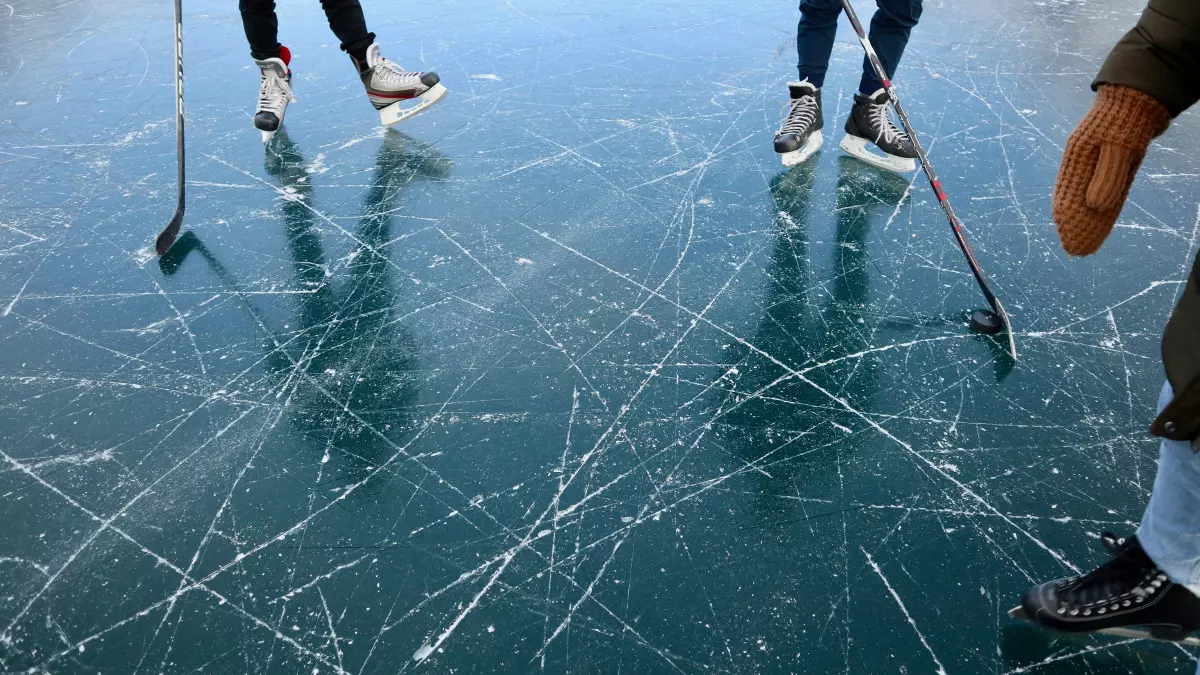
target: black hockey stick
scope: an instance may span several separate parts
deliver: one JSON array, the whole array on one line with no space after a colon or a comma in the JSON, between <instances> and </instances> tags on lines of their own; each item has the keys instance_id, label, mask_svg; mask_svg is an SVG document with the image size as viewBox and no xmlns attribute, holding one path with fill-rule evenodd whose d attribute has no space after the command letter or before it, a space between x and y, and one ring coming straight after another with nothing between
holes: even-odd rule
<instances>
[{"instance_id":1,"label":"black hockey stick","mask_svg":"<svg viewBox=\"0 0 1200 675\"><path fill-rule=\"evenodd\" d=\"M177 129L178 193L178 202L173 218L156 238L155 247L157 253L160 257L171 247L179 233L185 212L185 164L183 77L182 42L182 15L181 0L174 0L175 22L175 61L176 79L175 83L176 97Z\"/></svg>"},{"instance_id":2,"label":"black hockey stick","mask_svg":"<svg viewBox=\"0 0 1200 675\"><path fill-rule=\"evenodd\" d=\"M962 225L954 212L921 144L918 139L894 89L849 0L842 0L842 4L876 74L883 86L907 134L912 140L921 165L950 224L958 244L965 256L977 283L993 311L979 310L973 313L971 319L972 327L987 333L997 333L1002 329L1007 332L1011 356L1016 360L1017 354L1010 319L988 284L986 278L962 232Z\"/></svg>"}]
</instances>

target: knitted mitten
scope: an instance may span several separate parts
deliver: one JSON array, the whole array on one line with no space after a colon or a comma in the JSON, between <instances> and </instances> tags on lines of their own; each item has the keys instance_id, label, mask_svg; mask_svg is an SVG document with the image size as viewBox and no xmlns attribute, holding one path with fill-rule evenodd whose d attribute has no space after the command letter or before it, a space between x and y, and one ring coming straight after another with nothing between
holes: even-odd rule
<instances>
[{"instance_id":1,"label":"knitted mitten","mask_svg":"<svg viewBox=\"0 0 1200 675\"><path fill-rule=\"evenodd\" d=\"M1152 139L1163 133L1170 123L1170 115L1164 106L1148 94L1124 86L1102 85L1092 108L1069 137L1063 156L1053 196L1052 213L1063 248L1071 255L1088 255L1097 251L1111 231L1127 197L1130 187Z\"/></svg>"}]
</instances>

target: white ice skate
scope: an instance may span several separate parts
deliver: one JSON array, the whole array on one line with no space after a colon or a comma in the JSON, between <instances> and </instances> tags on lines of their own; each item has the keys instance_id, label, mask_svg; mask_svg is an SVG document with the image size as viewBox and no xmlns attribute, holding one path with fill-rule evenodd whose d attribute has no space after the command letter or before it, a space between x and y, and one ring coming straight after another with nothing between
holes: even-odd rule
<instances>
[{"instance_id":1,"label":"white ice skate","mask_svg":"<svg viewBox=\"0 0 1200 675\"><path fill-rule=\"evenodd\" d=\"M362 81L372 104L379 112L382 125L391 126L418 114L442 99L448 93L435 72L409 72L381 56L379 44L373 44L367 49L365 69L359 63Z\"/></svg>"},{"instance_id":2,"label":"white ice skate","mask_svg":"<svg viewBox=\"0 0 1200 675\"><path fill-rule=\"evenodd\" d=\"M271 58L264 60L255 60L255 64L260 68L262 76L258 103L254 119L255 127L260 130L264 145L269 142L282 125L288 104L296 101L291 90L290 52L283 46L280 58Z\"/></svg>"},{"instance_id":3,"label":"white ice skate","mask_svg":"<svg viewBox=\"0 0 1200 675\"><path fill-rule=\"evenodd\" d=\"M899 173L909 173L916 170L916 154L915 147L907 135L893 124L888 115L888 99L885 91L881 88L871 96L856 94L854 98L855 102L845 126L846 135L840 143L840 147L850 155L878 168Z\"/></svg>"}]
</instances>

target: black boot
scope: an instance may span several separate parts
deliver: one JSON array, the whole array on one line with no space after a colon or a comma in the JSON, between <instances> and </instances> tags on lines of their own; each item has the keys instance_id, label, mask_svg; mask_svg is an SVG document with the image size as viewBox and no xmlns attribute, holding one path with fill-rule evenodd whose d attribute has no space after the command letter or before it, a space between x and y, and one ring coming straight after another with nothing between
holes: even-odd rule
<instances>
[{"instance_id":1,"label":"black boot","mask_svg":"<svg viewBox=\"0 0 1200 675\"><path fill-rule=\"evenodd\" d=\"M888 111L888 98L886 92L881 89L872 95L855 94L853 106L844 127L846 134L840 145L846 152L863 161L883 169L903 173L911 172L916 169L916 148L907 134L892 123Z\"/></svg>"},{"instance_id":2,"label":"black boot","mask_svg":"<svg viewBox=\"0 0 1200 675\"><path fill-rule=\"evenodd\" d=\"M1064 632L1083 633L1121 627L1145 627L1157 639L1176 641L1183 640L1200 627L1200 599L1184 587L1172 582L1145 553L1135 537L1120 540L1112 532L1103 532L1101 542L1116 557L1083 577L1070 577L1042 584L1027 591L1021 596L1021 606L1028 618L1050 628Z\"/></svg>"},{"instance_id":3,"label":"black boot","mask_svg":"<svg viewBox=\"0 0 1200 675\"><path fill-rule=\"evenodd\" d=\"M823 119L821 107L821 90L804 81L788 83L790 98L774 140L774 150L780 154L784 165L789 167L802 163L820 148L823 142L821 130L823 126Z\"/></svg>"}]
</instances>

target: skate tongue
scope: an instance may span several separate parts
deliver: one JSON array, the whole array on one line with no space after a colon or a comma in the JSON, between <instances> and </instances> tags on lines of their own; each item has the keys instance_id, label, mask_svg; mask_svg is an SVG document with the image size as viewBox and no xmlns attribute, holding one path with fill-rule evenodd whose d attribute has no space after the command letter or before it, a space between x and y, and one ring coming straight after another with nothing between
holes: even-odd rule
<instances>
[{"instance_id":1,"label":"skate tongue","mask_svg":"<svg viewBox=\"0 0 1200 675\"><path fill-rule=\"evenodd\" d=\"M366 54L367 66L368 68L372 68L383 60L380 47L377 43L373 43L367 50Z\"/></svg>"},{"instance_id":2,"label":"skate tongue","mask_svg":"<svg viewBox=\"0 0 1200 675\"><path fill-rule=\"evenodd\" d=\"M282 78L287 76L288 68L284 60L280 58L271 58L264 60L256 60L255 62L264 73L273 73Z\"/></svg>"},{"instance_id":3,"label":"skate tongue","mask_svg":"<svg viewBox=\"0 0 1200 675\"><path fill-rule=\"evenodd\" d=\"M793 99L808 95L813 95L819 89L815 87L807 80L789 82L788 85L790 96Z\"/></svg>"}]
</instances>

